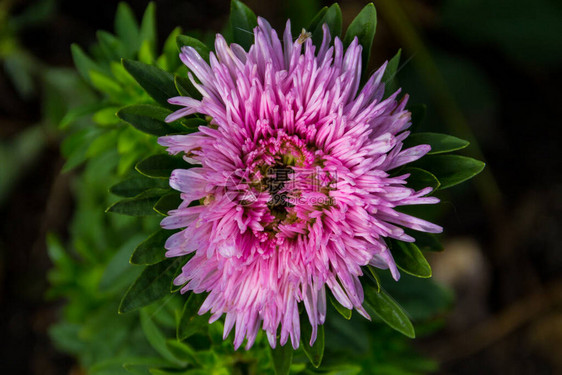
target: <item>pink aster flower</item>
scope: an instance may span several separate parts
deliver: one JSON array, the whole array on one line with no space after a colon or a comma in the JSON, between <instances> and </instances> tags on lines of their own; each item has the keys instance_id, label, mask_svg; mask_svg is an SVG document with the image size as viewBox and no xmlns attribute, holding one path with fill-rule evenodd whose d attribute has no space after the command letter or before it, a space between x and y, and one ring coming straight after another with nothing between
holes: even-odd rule
<instances>
[{"instance_id":1,"label":"pink aster flower","mask_svg":"<svg viewBox=\"0 0 562 375\"><path fill-rule=\"evenodd\" d=\"M266 333L271 346L275 347L279 328L280 344L284 345L290 337L294 349L299 347L300 333L298 303L303 302L312 328L311 344L316 340L317 328L326 319L326 287L340 304L370 318L363 307L362 266L369 265L389 270L397 281L399 273L384 238L392 238L402 241L414 241L401 227L435 233L442 231L439 226L396 211L397 206L436 203L439 199L424 196L431 191L430 187L417 191L405 186L409 174L391 177L389 171L420 158L431 149L427 144L403 150L402 141L409 135L410 113L405 110L407 95L397 102L398 91L383 101L384 85L381 81L386 63L360 88L362 49L356 38L345 51L340 39L336 37L333 44L326 24L322 45L317 50L305 33L294 41L288 21L282 40L264 19L258 19L254 44L247 52L237 44L228 45L221 35L217 35L209 65L192 47L183 47L180 56L191 72L188 77L202 95L201 101L186 97L173 97L168 102L185 107L168 116L168 122L197 112L212 118L209 126L201 126L196 134L163 136L158 141L172 154L185 153L185 161L199 166L173 170L169 185L182 193L183 204L161 221L162 228L183 230L171 236L166 243L167 257L175 257L194 253L174 283L183 286L181 292L209 293L198 313L211 312L211 323L225 314L224 337L235 327L234 347L238 348L246 338L248 348L252 346L260 326ZM189 205L199 200L201 205Z\"/></svg>"}]
</instances>

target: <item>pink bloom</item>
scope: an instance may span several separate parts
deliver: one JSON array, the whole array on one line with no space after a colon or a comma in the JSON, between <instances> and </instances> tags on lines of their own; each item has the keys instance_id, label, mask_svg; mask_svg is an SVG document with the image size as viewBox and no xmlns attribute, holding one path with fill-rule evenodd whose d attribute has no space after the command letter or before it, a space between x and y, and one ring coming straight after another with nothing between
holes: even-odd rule
<instances>
[{"instance_id":1,"label":"pink bloom","mask_svg":"<svg viewBox=\"0 0 562 375\"><path fill-rule=\"evenodd\" d=\"M315 49L310 38L293 40L288 22L282 43L265 19L258 19L259 26L254 30L255 43L247 53L237 44L228 45L220 34L216 36L215 53L210 54L210 65L191 47L183 47L180 57L190 70L189 78L203 96L201 101L183 97L170 98L170 102L184 107L168 117L170 121L189 114L199 113L212 117L211 123L193 134L161 137L158 141L172 153L184 152L187 162L201 166L172 172L169 185L181 192L184 203L161 222L166 229L184 228L166 242L167 256L173 257L196 252L175 281L175 285L184 285L181 292L209 293L199 313L212 312L211 323L225 314L224 338L236 325L234 343L236 349L247 339L246 348L252 347L260 327L265 331L272 347L276 346L276 335L280 326L280 344L284 345L289 337L295 350L299 345L300 335L298 304L303 301L312 329L311 344L316 340L317 326L324 323L326 315L326 286L343 306L368 317L362 305L361 267L370 264L390 271L396 280L399 273L384 238L413 241L401 227L434 233L442 231L439 226L396 211L396 206L437 203L438 199L426 196L432 188L416 191L405 186L408 175L390 177L388 171L422 157L431 147L424 145L402 150L402 141L409 135L410 114L405 108L407 96L397 102L398 91L383 101L384 85L381 80L386 64L377 71L360 90L361 48L356 38L345 52L340 39L336 37L332 47L328 28L324 25L324 38L320 49ZM199 200L202 205L189 207L190 202Z\"/></svg>"}]
</instances>

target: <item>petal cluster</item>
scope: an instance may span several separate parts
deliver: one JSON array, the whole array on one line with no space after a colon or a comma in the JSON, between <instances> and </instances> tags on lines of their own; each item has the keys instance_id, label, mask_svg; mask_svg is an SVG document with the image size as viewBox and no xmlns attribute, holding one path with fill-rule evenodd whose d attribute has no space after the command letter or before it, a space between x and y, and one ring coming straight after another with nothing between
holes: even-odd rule
<instances>
[{"instance_id":1,"label":"petal cluster","mask_svg":"<svg viewBox=\"0 0 562 375\"><path fill-rule=\"evenodd\" d=\"M332 41L326 25L322 45L317 49L305 33L294 39L288 22L282 40L265 20L258 19L254 43L248 52L236 44L228 45L221 35L216 36L215 52L210 54L208 62L191 47L183 47L179 57L189 69L189 79L202 95L201 101L186 97L171 98L169 102L183 107L168 117L169 122L196 113L211 117L210 125L200 127L196 133L161 137L159 141L171 154L184 153L186 168L173 171L169 185L182 193L183 204L162 221L162 228L182 230L170 237L166 244L168 258L194 253L175 281L183 292L209 293L199 313L211 312L211 322L225 315L224 338L235 327L234 344L237 349L246 338L246 348L252 347L260 328L265 331L272 347L279 341L282 346L290 339L293 347L298 348L300 339L299 303L303 304L312 328L311 344L315 341L317 326L325 322L327 287L341 305L369 317L363 307L362 267L368 264L389 270L396 280L400 277L384 238L415 241L404 232L404 227L427 232L441 232L441 227L395 210L397 206L436 203L436 198L426 196L432 188L415 191L405 186L408 174L390 176L389 171L420 158L431 149L426 145L403 149L402 141L409 135L410 113L405 109L407 96L397 101L398 91L384 100L383 65L361 88L361 47L356 39L345 49L339 37Z\"/></svg>"}]
</instances>

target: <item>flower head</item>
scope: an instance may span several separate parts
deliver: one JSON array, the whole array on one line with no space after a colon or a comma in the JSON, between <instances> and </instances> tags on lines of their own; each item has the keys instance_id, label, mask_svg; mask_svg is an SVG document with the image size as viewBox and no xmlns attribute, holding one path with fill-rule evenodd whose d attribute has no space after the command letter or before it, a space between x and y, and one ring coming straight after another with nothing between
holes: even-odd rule
<instances>
[{"instance_id":1,"label":"flower head","mask_svg":"<svg viewBox=\"0 0 562 375\"><path fill-rule=\"evenodd\" d=\"M237 44L228 45L218 34L208 63L191 47L183 47L180 56L191 72L188 77L202 95L201 101L186 97L171 98L168 102L185 107L169 116L168 121L199 112L213 119L194 134L163 136L158 141L173 154L184 152L186 162L200 166L172 171L170 185L181 192L183 203L161 222L165 229L183 229L170 237L165 245L168 258L194 253L174 283L183 286L182 292L209 293L199 313L211 312L211 323L225 314L224 337L236 326L234 344L237 349L246 338L248 348L252 346L260 327L265 331L272 347L276 345L278 329L282 346L290 338L294 349L299 346L300 334L298 303L303 303L312 327L311 343L315 342L317 327L326 319L326 287L340 304L369 317L363 307L362 268L368 264L390 270L396 280L400 276L384 238L392 238L404 241L414 241L401 227L428 232L441 232L441 227L394 210L401 205L437 203L437 198L424 196L431 191L430 187L416 191L405 186L409 174L390 176L389 171L421 157L431 149L426 144L403 150L402 141L409 135L410 113L405 109L407 95L397 102L398 91L384 100L383 66L360 88L362 49L356 38L346 50L338 37L332 43L326 24L322 44L317 50L306 33L293 40L288 22L282 41L264 19L258 19L254 44L247 52Z\"/></svg>"}]
</instances>

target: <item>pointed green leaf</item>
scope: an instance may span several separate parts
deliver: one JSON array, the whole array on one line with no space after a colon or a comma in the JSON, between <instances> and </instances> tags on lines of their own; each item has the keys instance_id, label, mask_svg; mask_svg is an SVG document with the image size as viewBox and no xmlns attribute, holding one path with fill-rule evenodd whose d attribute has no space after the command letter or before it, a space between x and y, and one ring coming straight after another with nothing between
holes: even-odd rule
<instances>
[{"instance_id":1,"label":"pointed green leaf","mask_svg":"<svg viewBox=\"0 0 562 375\"><path fill-rule=\"evenodd\" d=\"M183 35L178 35L176 38L176 42L177 46L180 52L182 47L186 46L194 48L197 52L204 60L208 62L209 58L210 51L208 47L204 43L197 39L189 36Z\"/></svg>"},{"instance_id":2,"label":"pointed green leaf","mask_svg":"<svg viewBox=\"0 0 562 375\"><path fill-rule=\"evenodd\" d=\"M119 107L106 107L99 110L92 116L92 120L97 124L102 126L106 126L115 125L120 123L120 119L116 115L116 113L119 109Z\"/></svg>"},{"instance_id":3,"label":"pointed green leaf","mask_svg":"<svg viewBox=\"0 0 562 375\"><path fill-rule=\"evenodd\" d=\"M62 169L62 174L81 164L86 158L86 153L90 144L100 135L99 130L92 127L80 130L66 137L63 141L61 147L61 153L68 159Z\"/></svg>"},{"instance_id":4,"label":"pointed green leaf","mask_svg":"<svg viewBox=\"0 0 562 375\"><path fill-rule=\"evenodd\" d=\"M485 168L485 163L472 158L458 155L429 155L415 162L413 165L426 170L435 175L441 184L440 189L445 189L456 185L473 177L481 172Z\"/></svg>"},{"instance_id":5,"label":"pointed green leaf","mask_svg":"<svg viewBox=\"0 0 562 375\"><path fill-rule=\"evenodd\" d=\"M171 123L166 123L165 118L172 112L164 108L147 104L141 104L139 105L133 105L122 108L117 112L117 116L124 121L130 124L134 127L142 132L158 136L161 136L185 131L186 129L179 120Z\"/></svg>"},{"instance_id":6,"label":"pointed green leaf","mask_svg":"<svg viewBox=\"0 0 562 375\"><path fill-rule=\"evenodd\" d=\"M372 265L367 265L367 269L368 271L367 275L370 281L371 281L370 285L372 285L377 293L380 293L381 289L381 282L379 277L376 271L375 267L371 266Z\"/></svg>"},{"instance_id":7,"label":"pointed green leaf","mask_svg":"<svg viewBox=\"0 0 562 375\"><path fill-rule=\"evenodd\" d=\"M169 210L174 210L178 208L183 201L182 200L179 192L170 192L159 199L155 205L154 210L163 215L168 215Z\"/></svg>"},{"instance_id":8,"label":"pointed green leaf","mask_svg":"<svg viewBox=\"0 0 562 375\"><path fill-rule=\"evenodd\" d=\"M398 268L407 273L414 276L424 278L428 278L432 276L432 271L429 264L415 243L410 243L396 240L392 240L391 252Z\"/></svg>"},{"instance_id":9,"label":"pointed green leaf","mask_svg":"<svg viewBox=\"0 0 562 375\"><path fill-rule=\"evenodd\" d=\"M178 259L170 259L153 265L147 266L136 280L127 291L121 301L119 308L119 313L125 313L133 311L150 304L170 294L168 286L173 275L179 265Z\"/></svg>"},{"instance_id":10,"label":"pointed green leaf","mask_svg":"<svg viewBox=\"0 0 562 375\"><path fill-rule=\"evenodd\" d=\"M382 81L385 85L385 97L387 97L394 93L399 88L396 77L398 70L399 65L401 56L401 49L399 49L397 53L388 63L382 78Z\"/></svg>"},{"instance_id":11,"label":"pointed green leaf","mask_svg":"<svg viewBox=\"0 0 562 375\"><path fill-rule=\"evenodd\" d=\"M177 48L177 39L181 34L182 30L181 27L176 27L169 35L165 42L163 49L163 53L167 56L168 62L168 67L167 71L171 72L176 70L181 63L181 62Z\"/></svg>"},{"instance_id":12,"label":"pointed green leaf","mask_svg":"<svg viewBox=\"0 0 562 375\"><path fill-rule=\"evenodd\" d=\"M73 108L68 111L61 120L58 126L60 130L66 129L72 124L81 118L94 113L106 107L107 103L101 103L97 102L99 103L95 103L87 105L81 105Z\"/></svg>"},{"instance_id":13,"label":"pointed green leaf","mask_svg":"<svg viewBox=\"0 0 562 375\"><path fill-rule=\"evenodd\" d=\"M381 319L392 328L411 338L415 338L415 332L413 326L405 312L396 301L395 301L383 290L379 293L369 288L365 288L365 303Z\"/></svg>"},{"instance_id":14,"label":"pointed green leaf","mask_svg":"<svg viewBox=\"0 0 562 375\"><path fill-rule=\"evenodd\" d=\"M124 2L120 2L116 13L115 22L115 32L122 42L126 50L127 56L132 56L139 46L139 27L134 14L128 4Z\"/></svg>"},{"instance_id":15,"label":"pointed green leaf","mask_svg":"<svg viewBox=\"0 0 562 375\"><path fill-rule=\"evenodd\" d=\"M156 8L154 2L150 2L146 9L141 22L140 30L139 35L139 39L141 44L148 40L153 56L155 51L157 34L156 33Z\"/></svg>"},{"instance_id":16,"label":"pointed green leaf","mask_svg":"<svg viewBox=\"0 0 562 375\"><path fill-rule=\"evenodd\" d=\"M163 196L170 190L154 188L146 191L132 198L126 198L118 201L109 207L106 211L130 216L144 216L159 215L153 208L162 195Z\"/></svg>"},{"instance_id":17,"label":"pointed green leaf","mask_svg":"<svg viewBox=\"0 0 562 375\"><path fill-rule=\"evenodd\" d=\"M377 24L377 14L373 3L368 3L361 11L350 24L346 32L345 37L343 42L345 47L349 46L355 37L357 37L359 44L363 47L362 56L362 63L363 71L367 71L371 48L372 46Z\"/></svg>"},{"instance_id":18,"label":"pointed green leaf","mask_svg":"<svg viewBox=\"0 0 562 375\"><path fill-rule=\"evenodd\" d=\"M306 314L301 314L300 316L301 320L300 324L301 330L301 345L303 350L310 361L315 368L319 367L322 361L324 350L325 343L324 342L324 326L322 325L317 326L317 337L315 341L311 347L310 342L312 332L312 328Z\"/></svg>"},{"instance_id":19,"label":"pointed green leaf","mask_svg":"<svg viewBox=\"0 0 562 375\"><path fill-rule=\"evenodd\" d=\"M322 23L321 23L325 16L328 10L328 6L325 6L320 9L312 19L312 20L306 29L307 31L312 33L313 32L320 26L321 28Z\"/></svg>"},{"instance_id":20,"label":"pointed green leaf","mask_svg":"<svg viewBox=\"0 0 562 375\"><path fill-rule=\"evenodd\" d=\"M175 87L173 75L155 66L146 64L138 61L123 59L122 63L124 67L135 79L140 85L155 101L164 106L170 108L177 109L177 106L172 105L167 102L169 98L177 96L177 92Z\"/></svg>"},{"instance_id":21,"label":"pointed green leaf","mask_svg":"<svg viewBox=\"0 0 562 375\"><path fill-rule=\"evenodd\" d=\"M113 35L107 32L101 30L96 33L100 48L104 56L109 60L118 60L125 57L126 53L123 45L120 40Z\"/></svg>"},{"instance_id":22,"label":"pointed green leaf","mask_svg":"<svg viewBox=\"0 0 562 375\"><path fill-rule=\"evenodd\" d=\"M166 338L164 334L152 319L151 317L145 309L140 311L140 317L141 327L144 334L147 340L154 349L163 357L167 360L177 365L181 366L185 366L188 362L180 360L169 350L166 342Z\"/></svg>"},{"instance_id":23,"label":"pointed green leaf","mask_svg":"<svg viewBox=\"0 0 562 375\"><path fill-rule=\"evenodd\" d=\"M426 154L428 155L444 153L460 150L468 146L469 142L456 137L444 134L425 132L423 133L412 133L404 142L404 148L410 147L422 144L428 144L431 146L431 150Z\"/></svg>"},{"instance_id":24,"label":"pointed green leaf","mask_svg":"<svg viewBox=\"0 0 562 375\"><path fill-rule=\"evenodd\" d=\"M148 40L144 40L141 44L141 45L138 51L138 62L150 65L151 67L155 62L156 56L151 47L151 45L149 41Z\"/></svg>"},{"instance_id":25,"label":"pointed green leaf","mask_svg":"<svg viewBox=\"0 0 562 375\"><path fill-rule=\"evenodd\" d=\"M323 24L327 24L332 38L341 36L342 26L342 14L339 6L336 2L328 8L324 7L314 18L311 22L307 30L312 34L311 37L314 45L319 46L321 45L323 38L323 32L322 28Z\"/></svg>"},{"instance_id":26,"label":"pointed green leaf","mask_svg":"<svg viewBox=\"0 0 562 375\"><path fill-rule=\"evenodd\" d=\"M197 358L197 353L186 343L175 340L170 339L166 341L166 345L168 349L176 358L189 364L195 365L198 363Z\"/></svg>"},{"instance_id":27,"label":"pointed green leaf","mask_svg":"<svg viewBox=\"0 0 562 375\"><path fill-rule=\"evenodd\" d=\"M168 179L172 171L176 169L186 169L192 166L180 157L176 157L166 154L158 154L156 155L152 155L139 162L135 167L137 171L146 176L154 178L163 178Z\"/></svg>"},{"instance_id":28,"label":"pointed green leaf","mask_svg":"<svg viewBox=\"0 0 562 375\"><path fill-rule=\"evenodd\" d=\"M415 243L421 251L435 251L439 252L444 250L443 246L438 239L434 234L424 232L420 232L405 228L405 233L415 238Z\"/></svg>"},{"instance_id":29,"label":"pointed green leaf","mask_svg":"<svg viewBox=\"0 0 562 375\"><path fill-rule=\"evenodd\" d=\"M329 295L329 299L333 307L347 320L351 319L352 313L352 311L344 307L331 295Z\"/></svg>"},{"instance_id":30,"label":"pointed green leaf","mask_svg":"<svg viewBox=\"0 0 562 375\"><path fill-rule=\"evenodd\" d=\"M130 198L134 197L149 189L154 188L159 188L166 189L169 185L167 181L158 179L154 179L139 175L140 176L133 177L120 182L112 186L109 190L111 193L121 197Z\"/></svg>"},{"instance_id":31,"label":"pointed green leaf","mask_svg":"<svg viewBox=\"0 0 562 375\"><path fill-rule=\"evenodd\" d=\"M191 97L195 99L200 100L202 97L201 93L196 89L188 78L183 77L175 75L174 79L175 85L178 92L181 96L186 96Z\"/></svg>"},{"instance_id":32,"label":"pointed green leaf","mask_svg":"<svg viewBox=\"0 0 562 375\"><path fill-rule=\"evenodd\" d=\"M178 268L171 281L169 286L171 294L181 290L185 285L185 282L184 284L176 285L174 282L178 276L182 273L182 267L178 267ZM182 260L182 264L186 264L192 257L194 254L192 253L190 254L182 257L183 261Z\"/></svg>"},{"instance_id":33,"label":"pointed green leaf","mask_svg":"<svg viewBox=\"0 0 562 375\"><path fill-rule=\"evenodd\" d=\"M94 70L91 70L89 74L90 74L90 81L93 87L99 91L106 94L111 98L119 102L123 95L123 88L112 78L104 74Z\"/></svg>"},{"instance_id":34,"label":"pointed green leaf","mask_svg":"<svg viewBox=\"0 0 562 375\"><path fill-rule=\"evenodd\" d=\"M208 323L208 318L197 314L206 297L206 294L201 294L191 293L189 297L185 303L177 329L177 337L180 341L184 340L207 327ZM166 286L167 290L168 286Z\"/></svg>"},{"instance_id":35,"label":"pointed green leaf","mask_svg":"<svg viewBox=\"0 0 562 375\"><path fill-rule=\"evenodd\" d=\"M432 187L434 192L439 188L440 184L438 180L434 175L429 172L419 168L411 167L407 167L399 171L400 175L408 173L411 175L407 179L407 184L406 186L415 190L418 191L427 187Z\"/></svg>"},{"instance_id":36,"label":"pointed green leaf","mask_svg":"<svg viewBox=\"0 0 562 375\"><path fill-rule=\"evenodd\" d=\"M181 122L181 123L185 128L184 132L186 133L193 132L197 131L199 126L207 126L208 124L207 120L200 118L194 117L192 118L185 118L179 121Z\"/></svg>"},{"instance_id":37,"label":"pointed green leaf","mask_svg":"<svg viewBox=\"0 0 562 375\"><path fill-rule=\"evenodd\" d=\"M274 370L276 375L288 375L289 373L293 358L293 354L294 350L289 342L282 346L278 344L276 348L271 350L272 357L274 365Z\"/></svg>"},{"instance_id":38,"label":"pointed green leaf","mask_svg":"<svg viewBox=\"0 0 562 375\"><path fill-rule=\"evenodd\" d=\"M95 62L87 55L84 52L79 45L75 44L71 44L71 51L74 63L79 73L86 81L90 82L90 71L96 71L100 72L101 70Z\"/></svg>"},{"instance_id":39,"label":"pointed green leaf","mask_svg":"<svg viewBox=\"0 0 562 375\"><path fill-rule=\"evenodd\" d=\"M130 259L130 263L138 265L149 265L156 264L166 259L165 254L166 251L164 247L166 241L174 232L167 230L162 230L162 229L150 235L150 236L136 247Z\"/></svg>"},{"instance_id":40,"label":"pointed green leaf","mask_svg":"<svg viewBox=\"0 0 562 375\"><path fill-rule=\"evenodd\" d=\"M253 11L240 1L238 0L232 0L231 3L230 23L234 42L242 46L247 51L254 42L254 37L253 30L257 25L257 18Z\"/></svg>"},{"instance_id":41,"label":"pointed green leaf","mask_svg":"<svg viewBox=\"0 0 562 375\"><path fill-rule=\"evenodd\" d=\"M401 49L399 49L395 56L391 59L388 62L385 70L383 74L382 82L386 84L390 83L395 77L398 69L401 56Z\"/></svg>"}]
</instances>

